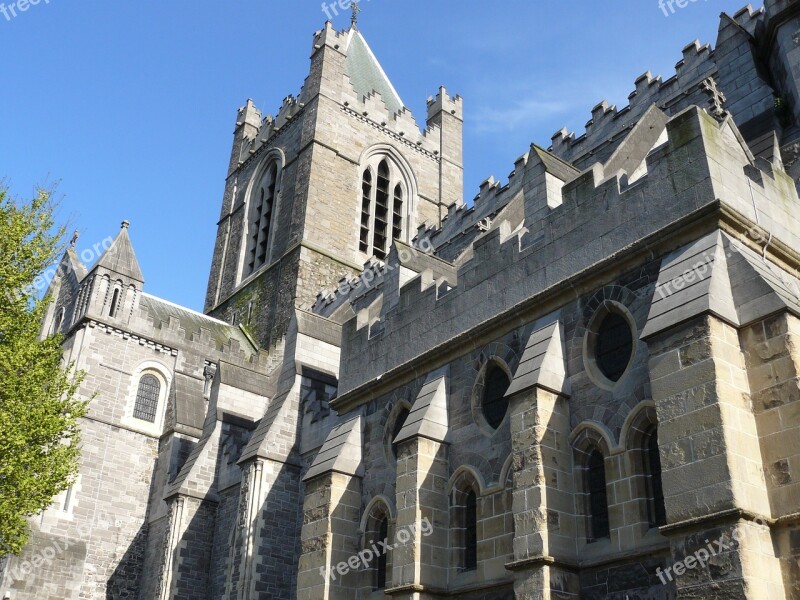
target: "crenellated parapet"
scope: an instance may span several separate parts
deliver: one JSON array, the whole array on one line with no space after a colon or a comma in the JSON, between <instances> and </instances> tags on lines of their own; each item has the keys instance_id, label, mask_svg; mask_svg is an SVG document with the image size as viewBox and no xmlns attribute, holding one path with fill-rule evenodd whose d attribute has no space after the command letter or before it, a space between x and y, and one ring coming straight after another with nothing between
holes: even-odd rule
<instances>
[{"instance_id":1,"label":"crenellated parapet","mask_svg":"<svg viewBox=\"0 0 800 600\"><path fill-rule=\"evenodd\" d=\"M268 369L268 353L260 350L244 329L204 315L147 294L143 294L139 313L132 323L131 328L137 332L137 336L148 343L168 348L177 355L178 351L204 355L206 359L212 361L223 360L250 369L266 373ZM121 337L134 335L126 333L119 329Z\"/></svg>"},{"instance_id":2,"label":"crenellated parapet","mask_svg":"<svg viewBox=\"0 0 800 600\"><path fill-rule=\"evenodd\" d=\"M429 121L436 118L439 113L447 113L458 119L463 121L463 100L460 95L450 96L445 87L441 86L437 94L428 98L427 103L427 118Z\"/></svg>"},{"instance_id":3,"label":"crenellated parapet","mask_svg":"<svg viewBox=\"0 0 800 600\"><path fill-rule=\"evenodd\" d=\"M661 123L654 111L650 126L634 129L623 154L633 157L635 147L647 148L638 159L613 159L608 165L599 163L572 177L566 164L560 204L549 206L541 188L523 189L524 205L537 207L535 219L527 212L521 225L513 218L500 218L472 243L468 259L453 266L455 285L445 285L423 272L404 282L399 278L399 301L390 303L384 293L379 312L359 314L370 307L363 306L344 324L339 402L345 404L367 387L420 360L436 360L437 352L457 340L479 339L485 329L495 336L506 327L536 318L537 311L558 307L559 296L571 301L585 277L601 277L638 253L665 252L680 241L681 222L694 228L741 228L749 219L771 233L771 248L759 248L764 252L800 245L796 209L800 204L791 179L778 166L754 158L730 117L721 123L695 106ZM483 186L484 194L497 194L495 182L489 179Z\"/></svg>"},{"instance_id":4,"label":"crenellated parapet","mask_svg":"<svg viewBox=\"0 0 800 600\"><path fill-rule=\"evenodd\" d=\"M666 81L648 71L635 80L634 89L629 96L629 104L620 109L604 100L597 104L591 111L591 118L586 125L585 131L580 137L564 128L553 134L550 150L559 157L585 168L590 161L607 158L617 144L653 104L673 115L693 104L703 104L701 83L706 79L716 74L717 68L711 46L695 40L683 49L682 58L676 65L676 73Z\"/></svg>"}]
</instances>

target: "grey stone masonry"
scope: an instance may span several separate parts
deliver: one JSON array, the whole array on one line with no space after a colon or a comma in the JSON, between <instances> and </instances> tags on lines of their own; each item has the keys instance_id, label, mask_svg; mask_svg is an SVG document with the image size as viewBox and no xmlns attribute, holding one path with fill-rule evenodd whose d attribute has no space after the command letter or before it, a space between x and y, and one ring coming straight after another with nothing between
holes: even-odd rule
<instances>
[{"instance_id":1,"label":"grey stone masonry","mask_svg":"<svg viewBox=\"0 0 800 600\"><path fill-rule=\"evenodd\" d=\"M312 37L310 72L297 96L287 96L273 116L247 101L237 115L203 315L147 294L127 221L97 264L88 269L67 249L54 279L41 335L62 334L65 360L88 373L79 393L88 400L79 477L33 521L30 547L4 563L1 582L13 600L125 598L143 600L412 600L799 599L800 595L800 232L800 0L768 0L763 8L722 15L715 47L691 42L669 80L642 74L626 108L597 103L583 135L557 132L548 148L534 144L515 160L507 182L489 176L468 204L463 193L463 100L442 87L428 100L424 124L416 121L356 26L337 32L329 22Z\"/></svg>"}]
</instances>

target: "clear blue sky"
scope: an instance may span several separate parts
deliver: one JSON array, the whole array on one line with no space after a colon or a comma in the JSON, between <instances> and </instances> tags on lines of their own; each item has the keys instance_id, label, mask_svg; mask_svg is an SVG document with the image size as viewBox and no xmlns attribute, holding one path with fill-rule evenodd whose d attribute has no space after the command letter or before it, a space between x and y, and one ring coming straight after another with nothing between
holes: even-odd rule
<instances>
[{"instance_id":1,"label":"clear blue sky","mask_svg":"<svg viewBox=\"0 0 800 600\"><path fill-rule=\"evenodd\" d=\"M196 309L202 309L237 107L251 96L265 113L275 113L286 94L297 94L308 71L312 35L325 21L320 0L42 0L9 20L0 13L0 72L4 85L0 100L0 174L16 196L28 196L37 183L59 181L60 218L81 231L80 250L117 233L121 219L131 220L131 236L146 279L145 291ZM468 201L476 194L479 183L491 174L503 181L532 141L547 146L553 133L564 125L580 134L593 106L604 98L624 107L636 77L647 70L670 77L685 45L695 39L715 44L720 12L734 13L744 0L696 0L667 17L655 0L509 0L490 2L442 0L364 0L359 26L406 104L424 124L425 100L443 84L465 98L465 188ZM342 14L333 21L339 29L349 25L349 14Z\"/></svg>"}]
</instances>

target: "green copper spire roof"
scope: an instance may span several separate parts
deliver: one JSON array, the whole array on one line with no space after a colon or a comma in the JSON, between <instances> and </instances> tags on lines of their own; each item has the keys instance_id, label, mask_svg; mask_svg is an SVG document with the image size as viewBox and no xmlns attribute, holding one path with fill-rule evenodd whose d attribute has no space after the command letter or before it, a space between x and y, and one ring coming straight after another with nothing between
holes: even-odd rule
<instances>
[{"instance_id":1,"label":"green copper spire roof","mask_svg":"<svg viewBox=\"0 0 800 600\"><path fill-rule=\"evenodd\" d=\"M380 93L383 101L389 110L390 114L398 113L404 106L403 102L364 38L356 28L352 28L349 33L345 70L360 100L374 92Z\"/></svg>"}]
</instances>

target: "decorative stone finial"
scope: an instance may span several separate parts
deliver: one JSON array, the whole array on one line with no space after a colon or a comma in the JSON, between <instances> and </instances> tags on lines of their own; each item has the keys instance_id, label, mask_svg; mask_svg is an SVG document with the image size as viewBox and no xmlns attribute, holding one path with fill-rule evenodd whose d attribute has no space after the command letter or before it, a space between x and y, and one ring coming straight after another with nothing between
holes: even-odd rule
<instances>
[{"instance_id":1,"label":"decorative stone finial","mask_svg":"<svg viewBox=\"0 0 800 600\"><path fill-rule=\"evenodd\" d=\"M360 0L352 0L351 4L352 8L351 26L353 29L357 29L358 16L362 9L360 8L359 3Z\"/></svg>"},{"instance_id":2,"label":"decorative stone finial","mask_svg":"<svg viewBox=\"0 0 800 600\"><path fill-rule=\"evenodd\" d=\"M708 101L710 109L709 112L715 119L721 122L728 116L728 112L724 106L727 99L725 95L718 87L714 78L710 77L703 81L701 85L703 90L709 96Z\"/></svg>"},{"instance_id":3,"label":"decorative stone finial","mask_svg":"<svg viewBox=\"0 0 800 600\"><path fill-rule=\"evenodd\" d=\"M121 224L121 228L123 229L127 229L128 228L130 224L128 220L123 220Z\"/></svg>"},{"instance_id":4,"label":"decorative stone finial","mask_svg":"<svg viewBox=\"0 0 800 600\"><path fill-rule=\"evenodd\" d=\"M72 238L70 242L70 246L74 248L76 245L80 235L78 230L75 230L73 234Z\"/></svg>"}]
</instances>

